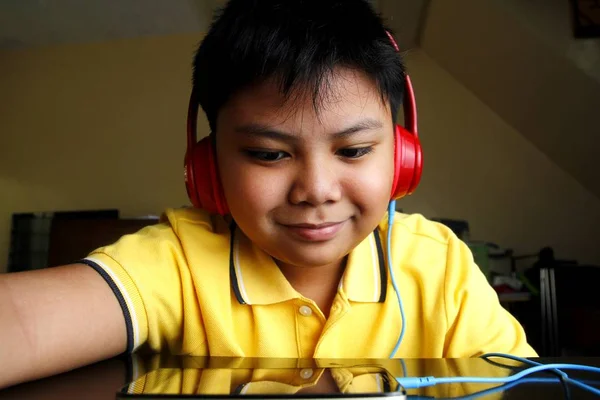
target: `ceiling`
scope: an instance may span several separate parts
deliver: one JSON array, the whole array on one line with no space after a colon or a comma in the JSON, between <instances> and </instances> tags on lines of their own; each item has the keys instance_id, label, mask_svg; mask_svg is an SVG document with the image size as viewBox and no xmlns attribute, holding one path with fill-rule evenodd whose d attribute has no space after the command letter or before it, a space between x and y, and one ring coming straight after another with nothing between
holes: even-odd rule
<instances>
[{"instance_id":1,"label":"ceiling","mask_svg":"<svg viewBox=\"0 0 600 400\"><path fill-rule=\"evenodd\" d=\"M91 0L11 0L0 2L0 48L17 48L72 43L84 43L145 36L164 35L205 31L210 22L213 8L224 1L217 0Z\"/></svg>"},{"instance_id":2,"label":"ceiling","mask_svg":"<svg viewBox=\"0 0 600 400\"><path fill-rule=\"evenodd\" d=\"M10 0L0 2L0 49L9 49L60 44L95 42L137 37L198 32L205 32L211 22L213 9L224 4L225 0L63 0ZM412 47L417 39L418 26L426 0L371 0L382 13L391 17L394 26L398 27L398 37L402 37L404 41L401 45Z\"/></svg>"}]
</instances>

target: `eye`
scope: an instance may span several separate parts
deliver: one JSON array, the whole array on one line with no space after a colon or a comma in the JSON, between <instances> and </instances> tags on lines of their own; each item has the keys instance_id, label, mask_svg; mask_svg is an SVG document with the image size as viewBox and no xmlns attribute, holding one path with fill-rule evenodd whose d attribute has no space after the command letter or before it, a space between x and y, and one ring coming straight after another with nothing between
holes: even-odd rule
<instances>
[{"instance_id":1,"label":"eye","mask_svg":"<svg viewBox=\"0 0 600 400\"><path fill-rule=\"evenodd\" d=\"M278 161L288 156L288 154L282 151L273 151L251 150L246 150L247 154L252 158L260 161L267 162L273 162Z\"/></svg>"},{"instance_id":2,"label":"eye","mask_svg":"<svg viewBox=\"0 0 600 400\"><path fill-rule=\"evenodd\" d=\"M362 147L358 148L347 148L338 150L337 154L345 158L356 159L364 156L371 152L374 149L371 147Z\"/></svg>"}]
</instances>

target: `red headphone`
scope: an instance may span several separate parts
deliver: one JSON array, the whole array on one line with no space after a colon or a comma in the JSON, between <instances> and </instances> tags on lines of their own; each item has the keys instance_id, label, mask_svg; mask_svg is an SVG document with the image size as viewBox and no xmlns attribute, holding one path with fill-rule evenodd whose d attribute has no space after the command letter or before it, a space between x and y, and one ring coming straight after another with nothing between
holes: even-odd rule
<instances>
[{"instance_id":1,"label":"red headphone","mask_svg":"<svg viewBox=\"0 0 600 400\"><path fill-rule=\"evenodd\" d=\"M194 207L205 209L209 212L226 215L229 211L219 177L213 140L208 136L197 142L196 130L198 107L198 101L193 91L189 103L187 123L187 149L184 162L184 175L188 195ZM403 105L404 113L404 127L395 124L394 176L391 194L391 201L413 193L420 181L422 170L422 151L417 130L417 115L414 94L410 78L406 74ZM397 52L399 48L392 36L388 34Z\"/></svg>"}]
</instances>

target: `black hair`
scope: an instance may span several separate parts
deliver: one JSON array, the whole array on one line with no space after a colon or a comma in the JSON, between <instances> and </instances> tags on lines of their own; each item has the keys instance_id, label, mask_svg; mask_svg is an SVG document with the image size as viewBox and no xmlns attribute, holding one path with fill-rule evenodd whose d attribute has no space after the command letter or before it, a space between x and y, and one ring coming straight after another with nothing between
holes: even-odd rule
<instances>
[{"instance_id":1,"label":"black hair","mask_svg":"<svg viewBox=\"0 0 600 400\"><path fill-rule=\"evenodd\" d=\"M299 90L312 95L313 104L317 110L334 68L345 67L364 72L375 82L383 100L389 101L394 121L403 96L405 71L401 58L386 34L389 30L367 0L231 0L217 14L207 34L197 50L193 64L193 92L207 117L211 130L215 133L218 112L235 92L275 77L283 95L287 97Z\"/></svg>"}]
</instances>

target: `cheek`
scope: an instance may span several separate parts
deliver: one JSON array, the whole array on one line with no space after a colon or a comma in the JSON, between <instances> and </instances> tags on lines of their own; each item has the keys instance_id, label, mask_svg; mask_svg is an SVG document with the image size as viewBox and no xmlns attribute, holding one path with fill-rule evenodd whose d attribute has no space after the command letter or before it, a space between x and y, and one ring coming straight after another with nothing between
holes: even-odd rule
<instances>
[{"instance_id":1,"label":"cheek","mask_svg":"<svg viewBox=\"0 0 600 400\"><path fill-rule=\"evenodd\" d=\"M391 197L391 191L393 180L393 154L390 152L384 156L375 158L370 162L359 168L355 169L349 174L345 185L349 196L364 209L371 212L378 212L387 207Z\"/></svg>"},{"instance_id":2,"label":"cheek","mask_svg":"<svg viewBox=\"0 0 600 400\"><path fill-rule=\"evenodd\" d=\"M229 206L233 214L240 213L246 214L254 218L269 211L282 201L282 192L281 188L285 185L281 176L277 174L268 172L264 168L244 162L236 161L232 161L220 166L221 180L226 198Z\"/></svg>"}]
</instances>

